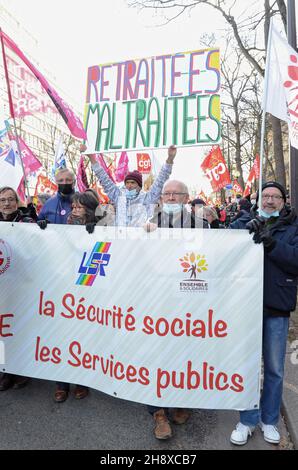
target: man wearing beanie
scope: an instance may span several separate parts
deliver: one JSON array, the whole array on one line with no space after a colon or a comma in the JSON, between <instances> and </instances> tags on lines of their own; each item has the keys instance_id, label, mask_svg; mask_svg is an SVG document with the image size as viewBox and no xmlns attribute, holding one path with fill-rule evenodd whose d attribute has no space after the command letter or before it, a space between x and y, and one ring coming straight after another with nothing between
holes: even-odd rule
<instances>
[{"instance_id":1,"label":"man wearing beanie","mask_svg":"<svg viewBox=\"0 0 298 470\"><path fill-rule=\"evenodd\" d=\"M173 145L168 148L168 157L150 190L146 192L142 190L142 175L137 171L133 171L127 174L124 181L124 187L120 188L111 180L105 171L96 160L96 155L88 155L92 164L92 168L95 174L107 195L116 208L116 219L115 224L119 226L141 227L152 215L156 204L158 203L162 190L164 184L168 179L172 171L173 164L177 151L176 147ZM86 151L86 146L81 146L81 152Z\"/></svg>"},{"instance_id":2,"label":"man wearing beanie","mask_svg":"<svg viewBox=\"0 0 298 470\"><path fill-rule=\"evenodd\" d=\"M281 184L271 181L262 185L262 196L261 207L257 209L253 207L251 211L251 221L236 228L247 228L253 235L253 241L264 246L264 278L263 301L263 342L264 380L259 409L240 411L240 420L231 436L231 443L238 445L245 444L257 425L259 425L267 442L277 444L281 441L277 426L279 417L282 395L285 357L290 313L296 308L297 296L298 261L298 222L296 214L293 208L286 204L286 192Z\"/></svg>"}]
</instances>

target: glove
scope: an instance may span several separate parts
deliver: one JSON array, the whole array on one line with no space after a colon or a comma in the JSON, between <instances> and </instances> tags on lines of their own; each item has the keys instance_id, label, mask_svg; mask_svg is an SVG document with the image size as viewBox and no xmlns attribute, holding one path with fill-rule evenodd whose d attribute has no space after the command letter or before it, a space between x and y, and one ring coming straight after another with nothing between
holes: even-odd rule
<instances>
[{"instance_id":1,"label":"glove","mask_svg":"<svg viewBox=\"0 0 298 470\"><path fill-rule=\"evenodd\" d=\"M87 223L86 225L86 229L89 234L92 234L94 231L94 227L95 229L96 223L94 222L92 223Z\"/></svg>"},{"instance_id":2,"label":"glove","mask_svg":"<svg viewBox=\"0 0 298 470\"><path fill-rule=\"evenodd\" d=\"M265 224L265 220L264 218L260 216L256 216L256 218L251 220L251 221L246 224L246 229L248 229L250 234L253 233L258 233L262 230L263 230Z\"/></svg>"},{"instance_id":3,"label":"glove","mask_svg":"<svg viewBox=\"0 0 298 470\"><path fill-rule=\"evenodd\" d=\"M268 229L264 229L264 230L258 233L255 233L255 235L253 237L254 242L258 244L263 243L265 250L267 253L271 251L272 251L276 244L276 240L273 238Z\"/></svg>"},{"instance_id":4,"label":"glove","mask_svg":"<svg viewBox=\"0 0 298 470\"><path fill-rule=\"evenodd\" d=\"M42 230L46 229L48 223L47 219L45 219L43 220L37 221L37 223L41 230L42 228Z\"/></svg>"}]
</instances>

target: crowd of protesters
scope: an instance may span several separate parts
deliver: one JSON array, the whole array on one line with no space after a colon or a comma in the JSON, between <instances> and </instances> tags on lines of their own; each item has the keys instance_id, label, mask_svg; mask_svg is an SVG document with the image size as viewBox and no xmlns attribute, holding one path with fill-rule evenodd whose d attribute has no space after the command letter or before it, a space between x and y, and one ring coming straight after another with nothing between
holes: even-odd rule
<instances>
[{"instance_id":1,"label":"crowd of protesters","mask_svg":"<svg viewBox=\"0 0 298 470\"><path fill-rule=\"evenodd\" d=\"M232 444L241 445L245 444L258 424L264 434L264 439L271 443L279 443L280 437L277 427L281 402L286 344L290 312L295 309L297 296L298 260L298 225L296 212L289 206L285 189L277 182L265 182L262 188L262 206L258 207L259 193L252 194L247 198L237 197L235 201L212 206L206 204L204 200L197 198L190 200L188 188L185 182L169 179L177 151L172 145L168 150L167 159L150 190L146 193L143 189L142 175L137 171L130 172L126 175L123 187L116 185L97 162L94 154L89 156L95 174L109 198L109 204L101 205L96 191L89 189L83 193L75 192L75 176L69 169L62 169L55 175L59 191L51 198L40 198L37 212L31 201L25 208L20 202L16 191L9 186L0 188L0 222L37 223L41 229L45 230L48 224L59 224L84 225L89 233L93 232L96 226L113 226L142 227L149 232L160 228L227 229L243 229L253 233L253 242L264 244L264 323L263 336L264 382L259 409L241 411L240 420L230 438ZM171 410L148 406L148 411L152 414L154 421L154 434L157 439L167 439L173 436L169 414L175 424L184 424L191 415L190 410L180 408ZM5 373L0 378L0 391L24 387L28 382L28 378ZM69 397L70 385L65 383L57 383L54 397L55 401L61 403ZM88 388L77 384L74 393L77 399L85 398L88 394Z\"/></svg>"}]
</instances>

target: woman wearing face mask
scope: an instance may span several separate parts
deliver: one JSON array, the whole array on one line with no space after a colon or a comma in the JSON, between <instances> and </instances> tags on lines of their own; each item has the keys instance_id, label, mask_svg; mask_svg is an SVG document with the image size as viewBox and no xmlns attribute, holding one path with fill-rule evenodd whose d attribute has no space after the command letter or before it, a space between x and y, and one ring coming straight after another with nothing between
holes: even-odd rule
<instances>
[{"instance_id":1,"label":"woman wearing face mask","mask_svg":"<svg viewBox=\"0 0 298 470\"><path fill-rule=\"evenodd\" d=\"M89 223L90 224L94 225L96 222L95 212L98 205L98 201L91 192L84 193L76 193L72 196L71 201L71 205L72 209L69 215L67 220L67 224L72 225L86 225L86 229ZM55 392L54 401L58 403L64 402L68 398L70 386L70 384L66 383L61 383L56 383L57 387ZM84 386L80 385L76 385L74 393L76 399L81 399L85 398L88 394L88 388Z\"/></svg>"}]
</instances>

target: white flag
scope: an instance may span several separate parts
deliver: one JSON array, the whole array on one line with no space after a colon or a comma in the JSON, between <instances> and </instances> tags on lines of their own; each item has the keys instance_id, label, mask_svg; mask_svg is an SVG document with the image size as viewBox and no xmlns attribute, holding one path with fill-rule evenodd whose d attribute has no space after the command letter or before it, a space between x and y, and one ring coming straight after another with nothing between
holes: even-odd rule
<instances>
[{"instance_id":1,"label":"white flag","mask_svg":"<svg viewBox=\"0 0 298 470\"><path fill-rule=\"evenodd\" d=\"M0 153L0 187L7 186L11 187L17 191L18 188L23 177L23 172L22 165L16 143L17 142L11 140L6 150Z\"/></svg>"},{"instance_id":2,"label":"white flag","mask_svg":"<svg viewBox=\"0 0 298 470\"><path fill-rule=\"evenodd\" d=\"M263 109L275 116L287 122L289 126L290 141L293 147L298 148L298 55L294 49L289 45L286 39L281 36L271 20L268 46L263 101Z\"/></svg>"},{"instance_id":3,"label":"white flag","mask_svg":"<svg viewBox=\"0 0 298 470\"><path fill-rule=\"evenodd\" d=\"M55 177L56 173L59 169L66 168L66 159L64 146L63 141L63 137L61 136L56 147L55 154L55 158L54 163L52 169L51 180L55 182Z\"/></svg>"}]
</instances>

